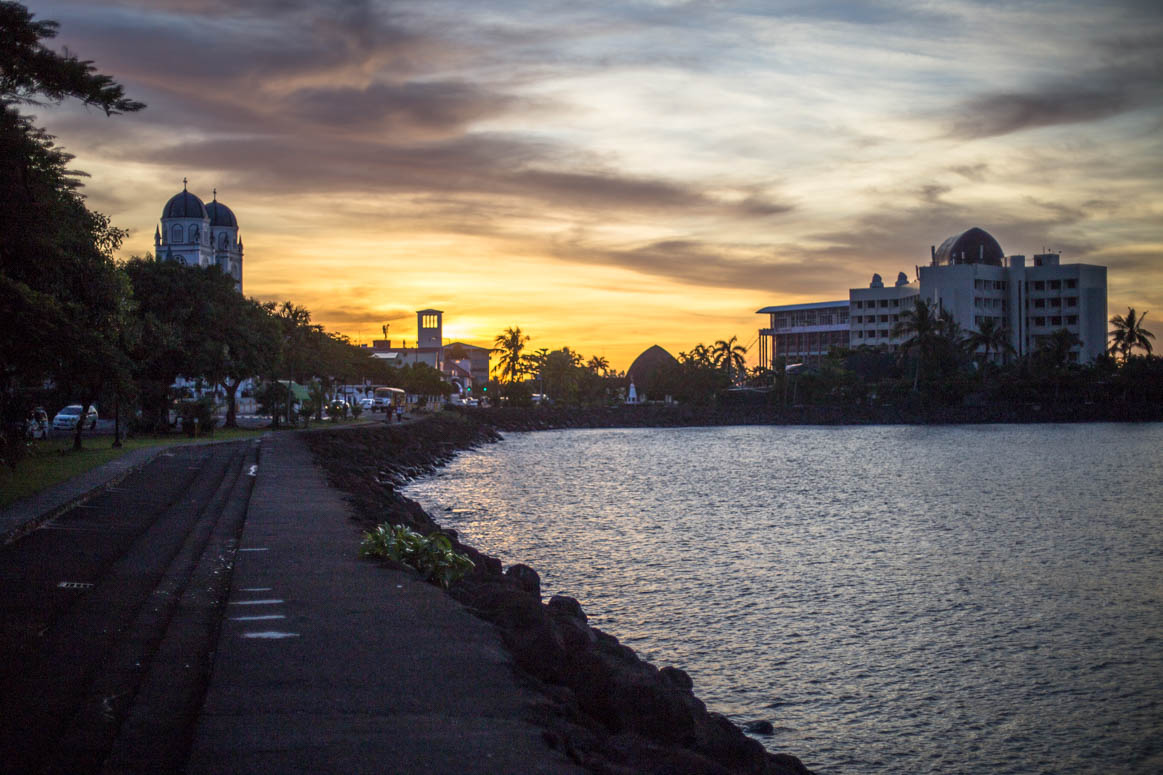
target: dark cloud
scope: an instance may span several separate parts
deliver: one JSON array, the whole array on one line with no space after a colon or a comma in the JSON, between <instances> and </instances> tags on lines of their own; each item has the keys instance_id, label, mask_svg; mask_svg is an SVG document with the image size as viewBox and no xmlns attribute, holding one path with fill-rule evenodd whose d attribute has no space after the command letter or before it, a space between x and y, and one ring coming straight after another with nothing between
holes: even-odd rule
<instances>
[{"instance_id":1,"label":"dark cloud","mask_svg":"<svg viewBox=\"0 0 1163 775\"><path fill-rule=\"evenodd\" d=\"M1098 121L1120 114L1141 104L1125 91L1099 91L1065 87L1056 87L1039 93L998 93L975 97L957 108L950 135L965 139L974 139L998 136L1033 128Z\"/></svg>"},{"instance_id":2,"label":"dark cloud","mask_svg":"<svg viewBox=\"0 0 1163 775\"><path fill-rule=\"evenodd\" d=\"M781 249L774 246L746 246L691 240L662 240L631 248L614 248L589 244L582 237L555 242L549 249L551 255L567 261L616 267L696 286L747 290L777 293L835 293L846 287L843 268L830 261L807 262L780 256Z\"/></svg>"},{"instance_id":3,"label":"dark cloud","mask_svg":"<svg viewBox=\"0 0 1163 775\"><path fill-rule=\"evenodd\" d=\"M355 130L374 129L389 133L394 137L436 137L464 131L474 122L503 114L522 104L519 100L465 82L425 82L398 84L374 84L365 88L326 88L308 89L290 94L286 100L289 113L312 122Z\"/></svg>"},{"instance_id":4,"label":"dark cloud","mask_svg":"<svg viewBox=\"0 0 1163 775\"><path fill-rule=\"evenodd\" d=\"M949 170L972 182L984 182L987 178L989 171L989 165L985 163L977 163L975 164L952 166Z\"/></svg>"},{"instance_id":5,"label":"dark cloud","mask_svg":"<svg viewBox=\"0 0 1163 775\"><path fill-rule=\"evenodd\" d=\"M374 335L377 339L383 335L380 326L385 322L410 321L415 319L415 311L398 308L386 310L373 304L359 305L349 305L325 307L313 311L313 316L321 320L325 320L330 323L343 325L350 324L374 324L375 330L366 332L369 336Z\"/></svg>"},{"instance_id":6,"label":"dark cloud","mask_svg":"<svg viewBox=\"0 0 1163 775\"><path fill-rule=\"evenodd\" d=\"M1007 254L1033 254L1048 245L1071 255L1080 257L1095 251L1098 247L1094 242L1074 237L1072 227L1085 216L1076 208L1049 201L1033 201L1046 215L1039 217L1024 207L1018 214L1011 208L990 209L984 206L963 206L941 199L931 199L922 188L912 203L906 202L863 215L846 228L813 235L813 241L827 243L827 247L804 252L804 259L814 256L846 261L859 266L870 276L873 270L887 277L889 272L905 271L910 277L914 276L913 267L926 264L930 261L929 247L939 245L947 238L975 226L982 228L994 236Z\"/></svg>"},{"instance_id":7,"label":"dark cloud","mask_svg":"<svg viewBox=\"0 0 1163 775\"><path fill-rule=\"evenodd\" d=\"M134 154L134 158L178 166L220 170L229 174L232 184L256 194L293 191L315 194L341 192L429 195L440 194L524 201L532 214L550 208L564 208L586 212L591 217L616 217L629 212L660 212L712 214L751 219L771 217L788 211L792 207L752 193L738 201L722 200L708 195L700 184L625 175L611 169L556 169L551 166L566 150L544 142L503 134L469 134L442 142L396 145L364 140L288 135L194 141Z\"/></svg>"},{"instance_id":8,"label":"dark cloud","mask_svg":"<svg viewBox=\"0 0 1163 775\"><path fill-rule=\"evenodd\" d=\"M1026 88L993 91L971 97L952 108L949 136L970 139L999 136L1034 128L1101 121L1128 112L1145 108L1156 109L1163 103L1163 37L1157 32L1144 33L1092 41L1079 52L1077 60L1096 63L1089 69L1081 70L1056 80Z\"/></svg>"}]
</instances>

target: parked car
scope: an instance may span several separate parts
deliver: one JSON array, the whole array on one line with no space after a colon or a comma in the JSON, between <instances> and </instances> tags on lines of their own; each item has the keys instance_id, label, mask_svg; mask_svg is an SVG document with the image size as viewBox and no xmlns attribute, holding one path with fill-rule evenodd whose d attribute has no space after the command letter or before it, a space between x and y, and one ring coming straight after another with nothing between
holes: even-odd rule
<instances>
[{"instance_id":1,"label":"parked car","mask_svg":"<svg viewBox=\"0 0 1163 775\"><path fill-rule=\"evenodd\" d=\"M372 410L374 405L374 398L370 397L366 397L360 399L358 403L361 409L365 411Z\"/></svg>"},{"instance_id":2,"label":"parked car","mask_svg":"<svg viewBox=\"0 0 1163 775\"><path fill-rule=\"evenodd\" d=\"M83 411L81 404L67 405L55 415L52 422L52 429L57 430L71 430L75 429ZM89 410L85 417L85 421L90 429L96 428L98 413L96 406L90 406Z\"/></svg>"}]
</instances>

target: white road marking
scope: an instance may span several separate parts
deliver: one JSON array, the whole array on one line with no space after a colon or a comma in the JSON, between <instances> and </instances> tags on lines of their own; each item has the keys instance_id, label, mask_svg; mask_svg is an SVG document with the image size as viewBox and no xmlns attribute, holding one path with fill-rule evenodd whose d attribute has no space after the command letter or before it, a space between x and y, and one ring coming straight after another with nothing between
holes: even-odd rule
<instances>
[{"instance_id":1,"label":"white road marking","mask_svg":"<svg viewBox=\"0 0 1163 775\"><path fill-rule=\"evenodd\" d=\"M266 547L259 547L255 548L242 548L238 551L245 552L264 552L270 550Z\"/></svg>"},{"instance_id":2,"label":"white road marking","mask_svg":"<svg viewBox=\"0 0 1163 775\"><path fill-rule=\"evenodd\" d=\"M254 616L243 616L231 617L232 620L237 621L252 621L269 620L284 619L285 615L256 615Z\"/></svg>"},{"instance_id":3,"label":"white road marking","mask_svg":"<svg viewBox=\"0 0 1163 775\"><path fill-rule=\"evenodd\" d=\"M268 587L251 587L247 588L241 588L240 591L245 592L260 592L271 591L272 588Z\"/></svg>"},{"instance_id":4,"label":"white road marking","mask_svg":"<svg viewBox=\"0 0 1163 775\"><path fill-rule=\"evenodd\" d=\"M249 470L247 475L254 478L257 474L258 466L257 464L252 464Z\"/></svg>"},{"instance_id":5,"label":"white road marking","mask_svg":"<svg viewBox=\"0 0 1163 775\"><path fill-rule=\"evenodd\" d=\"M285 601L281 599L261 599L259 600L253 600L231 601L230 604L235 605L260 605L281 604Z\"/></svg>"},{"instance_id":6,"label":"white road marking","mask_svg":"<svg viewBox=\"0 0 1163 775\"><path fill-rule=\"evenodd\" d=\"M301 636L297 633L273 631L265 631L261 632L251 632L243 633L241 637L245 638L272 639L296 638Z\"/></svg>"}]
</instances>

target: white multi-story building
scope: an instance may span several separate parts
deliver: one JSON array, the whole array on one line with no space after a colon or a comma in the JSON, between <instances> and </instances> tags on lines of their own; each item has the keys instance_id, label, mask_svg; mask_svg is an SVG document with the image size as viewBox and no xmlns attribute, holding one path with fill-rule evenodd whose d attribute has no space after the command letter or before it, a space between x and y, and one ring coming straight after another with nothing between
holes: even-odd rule
<instances>
[{"instance_id":1,"label":"white multi-story building","mask_svg":"<svg viewBox=\"0 0 1163 775\"><path fill-rule=\"evenodd\" d=\"M893 337L892 332L899 319L902 310L912 307L919 292L918 283L908 281L906 273L900 272L894 286L886 287L879 274L874 274L869 287L850 289L849 300L850 347L886 345L895 346L901 342L900 337Z\"/></svg>"},{"instance_id":2,"label":"white multi-story building","mask_svg":"<svg viewBox=\"0 0 1163 775\"><path fill-rule=\"evenodd\" d=\"M1071 360L1089 363L1106 351L1107 301L1106 267L1086 264L1062 264L1058 253L1039 253L1028 266L1023 255L1006 256L995 238L980 228L971 228L931 248L930 265L918 267L912 281L901 271L894 286L887 287L877 274L868 288L850 289L846 315L841 312L842 301L763 308L757 312L771 315L771 327L760 331L760 365L771 366L779 355L819 357L832 346L900 345L900 338L891 334L901 315L920 298L947 312L963 331L978 331L987 318L1008 331L1014 352L1020 357L1037 349L1041 338L1063 329L1075 334L1081 342L1071 353ZM848 340L841 342L835 331L822 327L819 317L826 311L829 323L845 318Z\"/></svg>"},{"instance_id":3,"label":"white multi-story building","mask_svg":"<svg viewBox=\"0 0 1163 775\"><path fill-rule=\"evenodd\" d=\"M1011 345L1018 357L1037 350L1041 338L1063 328L1076 335L1082 343L1072 349L1071 360L1089 363L1105 352L1107 333L1107 290L1106 267L1086 264L1062 264L1058 253L1036 254L1030 266L1023 255L1005 256L996 240L982 229L973 228L931 249L931 265L918 268L919 295L948 313L963 331L977 331L988 317L1009 332Z\"/></svg>"}]
</instances>

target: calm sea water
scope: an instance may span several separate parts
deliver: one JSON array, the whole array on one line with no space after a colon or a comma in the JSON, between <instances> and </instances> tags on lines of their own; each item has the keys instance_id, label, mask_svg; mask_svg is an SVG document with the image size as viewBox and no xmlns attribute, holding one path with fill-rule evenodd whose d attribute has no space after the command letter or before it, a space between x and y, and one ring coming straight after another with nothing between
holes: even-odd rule
<instances>
[{"instance_id":1,"label":"calm sea water","mask_svg":"<svg viewBox=\"0 0 1163 775\"><path fill-rule=\"evenodd\" d=\"M578 598L594 623L657 664L686 668L707 705L741 722L768 718L777 734L761 739L769 749L793 753L822 773L1159 773L1163 764L1163 425L1110 425L913 427L763 427L560 431L509 435L501 443L462 455L442 472L407 491L481 550L539 569L545 594L564 593Z\"/></svg>"}]
</instances>

